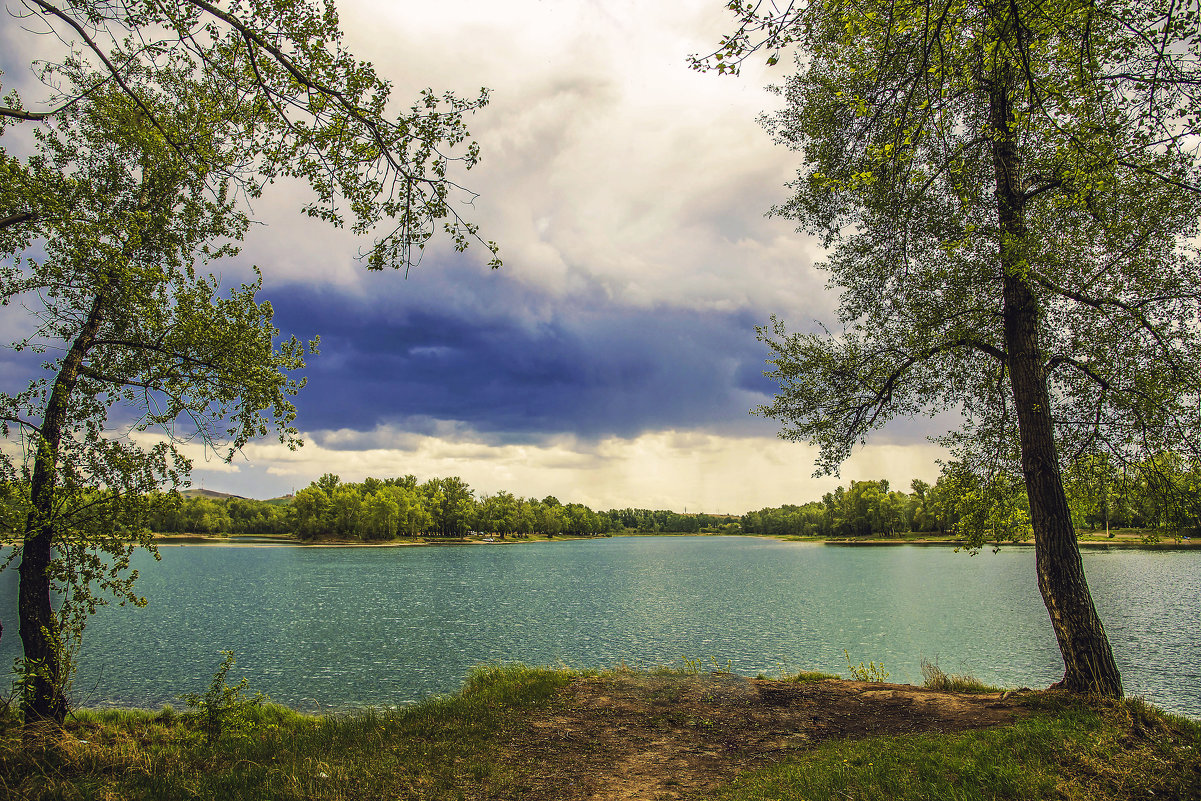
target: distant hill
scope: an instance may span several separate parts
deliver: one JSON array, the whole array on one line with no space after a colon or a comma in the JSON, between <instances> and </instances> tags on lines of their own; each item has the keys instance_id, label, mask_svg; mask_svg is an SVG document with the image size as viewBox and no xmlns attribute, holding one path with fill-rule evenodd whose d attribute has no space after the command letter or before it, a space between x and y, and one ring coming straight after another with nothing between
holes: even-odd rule
<instances>
[{"instance_id":1,"label":"distant hill","mask_svg":"<svg viewBox=\"0 0 1201 801\"><path fill-rule=\"evenodd\" d=\"M182 491L180 495L184 497L191 498L228 499L233 498L249 500L243 496L226 493L200 488L193 488Z\"/></svg>"},{"instance_id":2,"label":"distant hill","mask_svg":"<svg viewBox=\"0 0 1201 801\"><path fill-rule=\"evenodd\" d=\"M187 498L204 498L218 500L238 499L245 500L257 500L238 495L199 488L193 488L179 492L181 496ZM277 506L289 506L293 501L293 494L282 496L259 502Z\"/></svg>"}]
</instances>

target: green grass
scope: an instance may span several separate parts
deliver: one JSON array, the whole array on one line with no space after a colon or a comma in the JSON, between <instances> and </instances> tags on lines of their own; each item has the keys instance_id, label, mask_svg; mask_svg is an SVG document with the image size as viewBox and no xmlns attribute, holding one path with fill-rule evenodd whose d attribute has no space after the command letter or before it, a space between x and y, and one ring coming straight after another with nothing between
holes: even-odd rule
<instances>
[{"instance_id":1,"label":"green grass","mask_svg":"<svg viewBox=\"0 0 1201 801\"><path fill-rule=\"evenodd\" d=\"M930 799L1009 801L1122 801L1139 798L1201 799L1201 727L1196 722L1162 713L1137 700L1093 707L1080 700L1047 701L1035 715L1010 726L951 735L917 735L825 742L800 757L740 776L732 786L713 797L719 801L816 801L826 799L853 799L857 801L926 801Z\"/></svg>"},{"instance_id":2,"label":"green grass","mask_svg":"<svg viewBox=\"0 0 1201 801\"><path fill-rule=\"evenodd\" d=\"M964 693L979 693L1002 692L1003 688L988 685L969 674L948 674L942 671L938 664L921 659L921 670L924 680L922 685L929 689L947 692Z\"/></svg>"},{"instance_id":3,"label":"green grass","mask_svg":"<svg viewBox=\"0 0 1201 801\"><path fill-rule=\"evenodd\" d=\"M197 721L169 707L157 712L130 710L89 711L75 715L63 733L26 734L12 726L0 740L0 798L57 799L351 799L358 798L447 799L509 795L516 790L514 773L496 755L493 746L526 711L543 702L576 675L573 671L512 666L487 666L472 670L459 694L436 698L397 710L367 709L343 716L310 717L271 703L252 711L252 719L238 730L225 732L209 747ZM463 788L477 788L480 792L464 797Z\"/></svg>"},{"instance_id":4,"label":"green grass","mask_svg":"<svg viewBox=\"0 0 1201 801\"><path fill-rule=\"evenodd\" d=\"M64 732L29 732L12 725L0 730L0 799L318 799L521 799L535 785L543 798L556 798L556 789L531 772L549 770L546 758L570 759L589 750L590 743L566 741L554 757L536 751L508 763L505 748L531 717L548 706L555 691L577 677L598 675L595 671L491 665L472 670L460 692L400 709L367 709L344 715L310 716L270 703L246 711L249 719L225 731L210 745L196 716L173 709L84 711L73 716ZM915 800L938 799L1009 801L1125 801L1129 799L1201 799L1201 723L1160 712L1139 699L1110 703L1057 695L1034 694L1022 699L1031 714L1010 726L964 733L825 741L770 766L741 773L734 783L712 796L717 801ZM713 665L686 659L682 665L650 673L669 681L674 674L683 680ZM831 674L804 672L783 677L797 682L832 678ZM671 686L655 684L652 690L667 693ZM614 673L639 673L622 665Z\"/></svg>"},{"instance_id":5,"label":"green grass","mask_svg":"<svg viewBox=\"0 0 1201 801\"><path fill-rule=\"evenodd\" d=\"M821 681L829 679L840 679L842 675L828 673L820 671L806 671L802 670L794 673L782 673L779 678L780 680L800 683ZM760 678L767 678L761 675Z\"/></svg>"}]
</instances>

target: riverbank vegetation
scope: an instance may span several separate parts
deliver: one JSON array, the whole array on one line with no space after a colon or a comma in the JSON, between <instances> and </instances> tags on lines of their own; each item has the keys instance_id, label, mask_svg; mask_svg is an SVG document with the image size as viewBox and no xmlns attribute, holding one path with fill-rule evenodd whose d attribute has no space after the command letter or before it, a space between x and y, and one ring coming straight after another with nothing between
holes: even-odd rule
<instances>
[{"instance_id":1,"label":"riverbank vegetation","mask_svg":"<svg viewBox=\"0 0 1201 801\"><path fill-rule=\"evenodd\" d=\"M1197 797L1201 790L1201 726L1134 701L1096 701L1054 693L959 695L920 688L804 677L803 683L680 670L598 672L492 665L473 670L460 692L399 709L367 709L344 715L308 716L269 703L254 708L211 740L200 718L174 709L84 711L72 715L62 730L52 727L32 732L10 725L0 736L0 792L12 798L442 799L603 799L625 797L682 797L748 801L752 799L887 798L1097 799L1103 801L1141 797Z\"/></svg>"},{"instance_id":2,"label":"riverbank vegetation","mask_svg":"<svg viewBox=\"0 0 1201 801\"><path fill-rule=\"evenodd\" d=\"M420 483L414 475L384 479L369 477L362 482L343 482L338 476L328 473L287 499L258 501L242 498L186 497L164 494L155 497L148 523L155 532L212 535L295 535L302 540L386 541L407 537L459 538L478 531L501 539L566 536L595 536L618 533L716 533L737 531L737 517L728 515L680 514L673 511L626 508L598 512L580 503L562 502L553 496L526 498L505 491L478 493L459 477L433 478Z\"/></svg>"},{"instance_id":3,"label":"riverbank vegetation","mask_svg":"<svg viewBox=\"0 0 1201 801\"><path fill-rule=\"evenodd\" d=\"M1032 537L1028 494L1019 476L1000 473L986 479L960 462L947 463L934 485L915 479L907 492L891 488L888 481L856 481L825 494L820 501L766 508L744 514L739 520L741 532L826 539L871 537L948 536L978 545L985 541L1024 540ZM1119 467L1109 457L1094 455L1073 460L1064 468L1064 486L1075 532L1082 538L1090 536L1116 537L1118 530L1145 542L1188 536L1201 529L1201 462L1166 453Z\"/></svg>"},{"instance_id":4,"label":"riverbank vegetation","mask_svg":"<svg viewBox=\"0 0 1201 801\"><path fill-rule=\"evenodd\" d=\"M852 481L810 502L758 509L738 516L628 508L599 511L550 496L540 499L507 492L479 493L458 477L434 478L420 483L415 476L347 482L328 473L296 494L268 500L258 500L205 491L151 494L147 508L147 528L162 535L297 537L302 541L382 542L407 538L460 538L471 533L505 539L601 536L628 533L748 534L821 540L864 539L944 541L962 543L1028 540L1031 535L1027 494L1019 478L999 475L987 481L958 463L949 463L934 484L915 479L907 492L892 488L887 480ZM1168 454L1121 470L1100 456L1078 461L1065 470L1065 485L1076 530L1080 538L1148 543L1193 536L1201 526L1201 466ZM1 524L14 531L28 514L20 502L28 491L4 484Z\"/></svg>"},{"instance_id":5,"label":"riverbank vegetation","mask_svg":"<svg viewBox=\"0 0 1201 801\"><path fill-rule=\"evenodd\" d=\"M461 537L474 531L502 539L630 533L736 533L821 539L888 538L946 539L978 545L985 541L1026 540L1032 536L1027 493L1019 477L999 474L987 480L957 461L947 464L935 484L913 480L908 493L891 487L887 480L852 481L808 503L767 507L738 516L628 508L598 511L549 496L539 499L507 492L479 493L458 477L434 478L420 483L415 476L347 482L329 473L292 496L265 501L209 494L157 495L150 505L149 528L163 534L298 536L301 540L384 541L407 537ZM1065 467L1064 481L1075 530L1081 538L1121 539L1148 542L1186 537L1201 528L1201 466L1171 453L1120 468L1102 455L1078 459Z\"/></svg>"}]
</instances>

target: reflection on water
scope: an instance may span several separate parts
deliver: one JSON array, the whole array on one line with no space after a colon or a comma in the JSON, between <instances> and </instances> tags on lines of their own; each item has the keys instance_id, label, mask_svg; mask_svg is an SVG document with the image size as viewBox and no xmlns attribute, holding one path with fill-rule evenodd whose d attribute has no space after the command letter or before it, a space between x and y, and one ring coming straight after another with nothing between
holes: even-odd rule
<instances>
[{"instance_id":1,"label":"reflection on water","mask_svg":"<svg viewBox=\"0 0 1201 801\"><path fill-rule=\"evenodd\" d=\"M584 666L645 665L714 658L745 674L803 668L846 672L845 648L854 660L883 662L895 681L920 681L919 659L937 660L947 672L970 672L985 681L1010 686L1050 684L1063 670L1035 581L1032 550L1017 547L972 557L933 547L839 548L742 538L640 537L554 543L443 548L347 548L186 546L163 548L161 564L139 554L139 591L150 600L147 608L105 608L88 627L75 691L79 704L158 706L206 685L225 648L239 654L235 674L278 701L306 709L400 703L456 688L468 667L488 660ZM1086 570L1129 691L1180 712L1201 716L1200 554L1195 552L1117 552L1084 554ZM8 623L0 648L6 664L17 654L15 569L0 574L0 621Z\"/></svg>"}]
</instances>

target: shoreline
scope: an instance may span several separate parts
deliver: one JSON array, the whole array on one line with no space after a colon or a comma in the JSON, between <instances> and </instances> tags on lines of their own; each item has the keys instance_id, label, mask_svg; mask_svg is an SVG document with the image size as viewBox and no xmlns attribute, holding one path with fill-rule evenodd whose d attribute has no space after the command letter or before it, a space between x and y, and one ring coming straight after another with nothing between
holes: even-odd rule
<instances>
[{"instance_id":1,"label":"shoreline","mask_svg":"<svg viewBox=\"0 0 1201 801\"><path fill-rule=\"evenodd\" d=\"M424 546L443 547L483 545L514 545L541 542L555 542L605 538L599 537L561 536L550 538L544 537L487 541L480 539L454 538L401 538L383 541L325 539L305 540L285 535L238 535L222 536L182 534L155 534L151 541L155 547L178 546L279 547L376 548L420 547Z\"/></svg>"},{"instance_id":2,"label":"shoreline","mask_svg":"<svg viewBox=\"0 0 1201 801\"><path fill-rule=\"evenodd\" d=\"M566 536L495 540L460 538L407 538L384 541L339 540L335 539L304 540L284 535L208 536L204 535L155 535L151 541L156 547L193 545L200 546L265 547L382 548L506 545L602 539L607 537ZM909 545L923 547L966 547L965 541L957 538L828 538L785 535L646 532L607 535L620 537L655 536L687 537L732 536L765 539L781 542L796 542L837 547L892 547ZM1172 538L1165 538L1158 542L1147 542L1131 537L1109 539L1077 539L1078 547L1088 550L1142 550L1155 551L1190 550L1201 546L1201 537L1177 541ZM986 543L981 547L1034 547L1033 540Z\"/></svg>"},{"instance_id":3,"label":"shoreline","mask_svg":"<svg viewBox=\"0 0 1201 801\"><path fill-rule=\"evenodd\" d=\"M780 537L768 535L757 535L783 542L807 542L838 547L870 547L874 546L889 547L910 545L924 547L947 546L957 548L968 547L963 539L900 539L798 538ZM1077 544L1081 549L1096 550L1191 550L1201 545L1201 539L1192 539L1178 542L1173 539L1167 539L1156 542L1146 542L1129 538L1109 540L1077 539ZM1032 539L1020 541L986 542L981 548L1002 547L1015 547L1032 548L1036 546Z\"/></svg>"}]
</instances>

